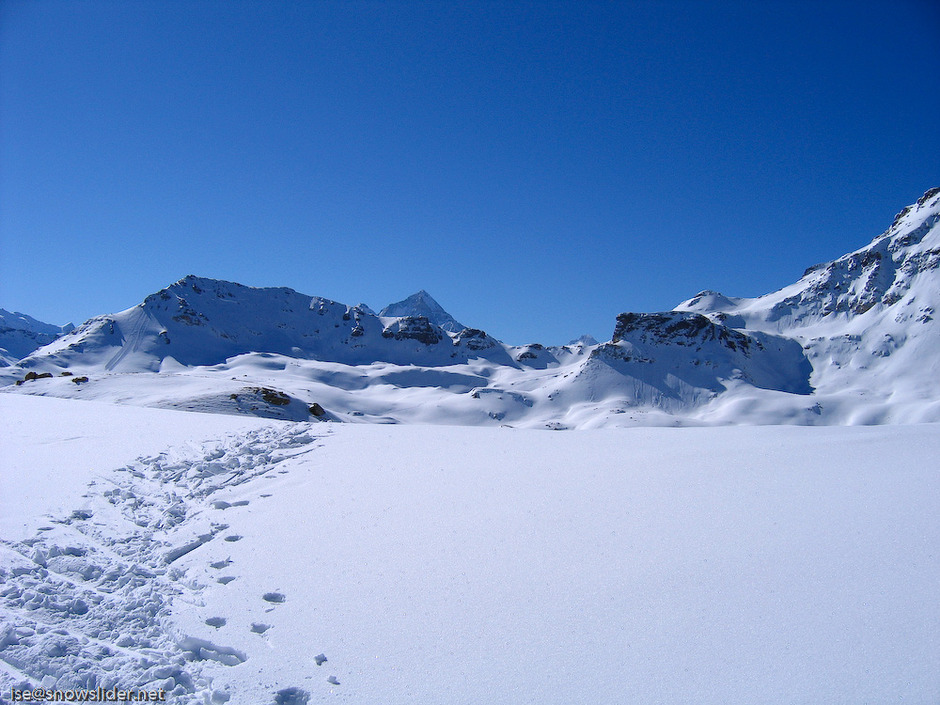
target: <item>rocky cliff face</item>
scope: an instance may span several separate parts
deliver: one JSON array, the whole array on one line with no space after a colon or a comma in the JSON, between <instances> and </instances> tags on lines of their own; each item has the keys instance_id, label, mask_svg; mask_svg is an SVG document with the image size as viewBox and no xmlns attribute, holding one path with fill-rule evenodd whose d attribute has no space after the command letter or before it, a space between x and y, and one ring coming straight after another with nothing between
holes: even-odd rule
<instances>
[{"instance_id":1,"label":"rocky cliff face","mask_svg":"<svg viewBox=\"0 0 940 705\"><path fill-rule=\"evenodd\" d=\"M696 313L671 311L651 314L624 313L618 316L611 342L595 347L590 356L591 360L613 365L622 374L633 377L657 389L681 395L681 390L706 390L713 393L725 392L729 381L741 381L759 388L771 389L804 395L813 392L809 380L812 369L799 343L781 336L737 331Z\"/></svg>"}]
</instances>

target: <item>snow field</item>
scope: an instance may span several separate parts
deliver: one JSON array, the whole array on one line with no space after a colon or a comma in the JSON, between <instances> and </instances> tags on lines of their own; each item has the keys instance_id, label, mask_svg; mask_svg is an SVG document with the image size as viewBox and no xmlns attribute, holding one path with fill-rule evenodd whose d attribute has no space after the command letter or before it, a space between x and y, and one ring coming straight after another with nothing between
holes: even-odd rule
<instances>
[{"instance_id":1,"label":"snow field","mask_svg":"<svg viewBox=\"0 0 940 705\"><path fill-rule=\"evenodd\" d=\"M149 409L98 402L0 394L0 417L4 425L0 437L0 534L5 538L24 538L36 529L36 524L45 514L60 515L70 513L90 482L100 473L110 471L142 456L155 454L171 446L193 445L198 448L204 442L232 433L238 433L266 426L270 422L252 417L230 417Z\"/></svg>"},{"instance_id":2,"label":"snow field","mask_svg":"<svg viewBox=\"0 0 940 705\"><path fill-rule=\"evenodd\" d=\"M29 455L1 480L24 495L58 477L74 458L103 456L93 471L81 470L18 535L3 532L0 562L0 699L18 684L65 687L126 686L165 687L179 703L638 703L934 703L940 698L940 612L935 597L940 578L938 509L940 429L937 425L864 428L753 427L616 429L562 433L502 428L300 424L5 395L4 414L15 413L32 435L5 438L3 452ZM170 447L143 438L144 459L121 458L148 419ZM77 407L97 408L103 428L68 417ZM62 443L68 425L75 422L72 441Z\"/></svg>"}]
</instances>

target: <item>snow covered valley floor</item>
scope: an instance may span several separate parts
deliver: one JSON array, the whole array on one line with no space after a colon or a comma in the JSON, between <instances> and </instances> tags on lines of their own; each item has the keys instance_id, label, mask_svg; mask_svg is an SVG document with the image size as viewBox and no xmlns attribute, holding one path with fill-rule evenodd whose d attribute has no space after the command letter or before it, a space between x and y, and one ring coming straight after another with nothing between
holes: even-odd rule
<instances>
[{"instance_id":1,"label":"snow covered valley floor","mask_svg":"<svg viewBox=\"0 0 940 705\"><path fill-rule=\"evenodd\" d=\"M503 428L297 423L1 394L0 484L0 702L9 702L12 688L162 687L169 703L295 704L327 702L359 704L784 703L938 703L940 691L940 426L644 428L557 432Z\"/></svg>"}]
</instances>

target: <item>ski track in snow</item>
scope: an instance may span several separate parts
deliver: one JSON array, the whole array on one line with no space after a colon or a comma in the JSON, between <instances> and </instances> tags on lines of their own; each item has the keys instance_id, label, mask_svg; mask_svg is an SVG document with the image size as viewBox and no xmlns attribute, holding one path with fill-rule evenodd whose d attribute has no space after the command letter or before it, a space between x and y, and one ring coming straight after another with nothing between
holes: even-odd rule
<instances>
[{"instance_id":1,"label":"ski track in snow","mask_svg":"<svg viewBox=\"0 0 940 705\"><path fill-rule=\"evenodd\" d=\"M212 687L211 677L203 673L203 666L214 661L232 667L248 657L237 649L180 633L172 618L174 603L194 604L206 586L177 565L177 560L211 542L233 539L221 510L247 503L218 500L217 493L239 486L241 495L258 479L278 469L282 461L314 450L323 431L314 434L312 423L261 428L200 447L175 448L106 473L90 485L82 506L69 516L52 519L31 537L21 541L0 540L0 693L9 693L11 688L109 688L163 690L177 703L224 703L232 696ZM305 692L295 688L290 702L305 702ZM266 604L259 599L259 620Z\"/></svg>"}]
</instances>

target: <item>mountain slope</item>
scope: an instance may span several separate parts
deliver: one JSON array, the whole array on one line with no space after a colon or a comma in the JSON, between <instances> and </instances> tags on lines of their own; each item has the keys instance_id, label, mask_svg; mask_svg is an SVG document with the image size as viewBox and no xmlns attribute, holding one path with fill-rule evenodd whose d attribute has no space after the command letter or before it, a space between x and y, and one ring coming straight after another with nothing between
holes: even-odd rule
<instances>
[{"instance_id":1,"label":"mountain slope","mask_svg":"<svg viewBox=\"0 0 940 705\"><path fill-rule=\"evenodd\" d=\"M735 299L708 290L679 305L676 310L702 314L714 321L742 331L759 331L784 335L800 342L813 366L812 384L821 392L842 396L866 396L870 407L876 401L869 423L891 417L892 411L905 406L933 407L932 418L940 401L940 323L935 319L940 303L940 188L933 189L899 213L891 227L863 248L830 262L810 267L799 281L775 292L752 299Z\"/></svg>"},{"instance_id":2,"label":"mountain slope","mask_svg":"<svg viewBox=\"0 0 940 705\"><path fill-rule=\"evenodd\" d=\"M775 292L753 299L728 298L716 292L705 291L677 306L675 310L692 311L708 314L719 314L730 325L741 328L796 332L821 324L837 328L872 310L877 314L889 308L906 320L931 314L938 295L935 272L940 266L940 231L936 227L940 219L940 188L934 188L925 193L914 205L904 208L896 217L891 227L866 246L833 261L808 268L800 280ZM878 321L873 315L864 320L869 327Z\"/></svg>"}]
</instances>

